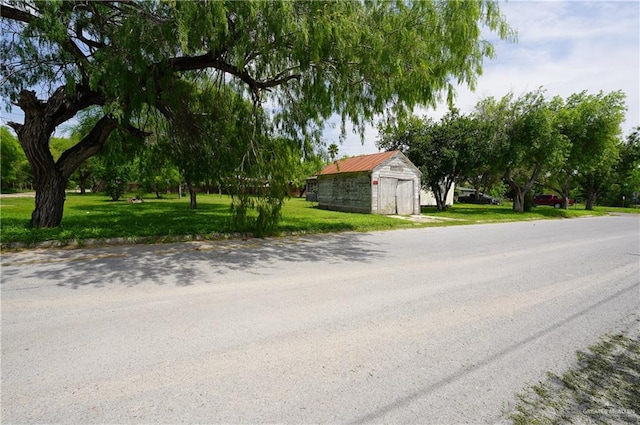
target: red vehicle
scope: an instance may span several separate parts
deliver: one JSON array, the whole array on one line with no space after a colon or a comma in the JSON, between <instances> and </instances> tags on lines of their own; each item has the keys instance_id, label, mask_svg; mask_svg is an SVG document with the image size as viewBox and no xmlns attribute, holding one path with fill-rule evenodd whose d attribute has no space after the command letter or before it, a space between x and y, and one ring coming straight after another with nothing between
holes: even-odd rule
<instances>
[{"instance_id":1,"label":"red vehicle","mask_svg":"<svg viewBox=\"0 0 640 425\"><path fill-rule=\"evenodd\" d=\"M545 205L552 206L555 208L560 208L562 205L562 198L556 195L546 194L538 195L534 196L533 201L533 205L536 206ZM573 205L575 202L575 200L570 198L569 197L568 202L569 205Z\"/></svg>"}]
</instances>

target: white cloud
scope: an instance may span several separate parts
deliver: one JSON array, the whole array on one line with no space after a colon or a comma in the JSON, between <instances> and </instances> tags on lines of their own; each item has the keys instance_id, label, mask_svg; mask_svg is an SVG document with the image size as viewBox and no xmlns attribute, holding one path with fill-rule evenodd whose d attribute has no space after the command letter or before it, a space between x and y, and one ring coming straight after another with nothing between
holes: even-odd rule
<instances>
[{"instance_id":1,"label":"white cloud","mask_svg":"<svg viewBox=\"0 0 640 425\"><path fill-rule=\"evenodd\" d=\"M593 93L621 90L626 94L628 109L622 128L624 136L634 127L640 125L640 2L634 1L512 1L502 5L502 10L509 24L518 31L518 42L514 44L492 39L496 47L496 60L485 62L485 73L479 77L475 93L464 87L459 88L455 104L462 112L470 112L478 100L487 96L501 97L511 91L518 95L544 86L549 97L558 95L564 98L584 90ZM377 152L374 142L378 134L372 127L363 146L357 136L349 136L342 150L351 155ZM448 110L443 103L434 111L415 111L438 118Z\"/></svg>"}]
</instances>

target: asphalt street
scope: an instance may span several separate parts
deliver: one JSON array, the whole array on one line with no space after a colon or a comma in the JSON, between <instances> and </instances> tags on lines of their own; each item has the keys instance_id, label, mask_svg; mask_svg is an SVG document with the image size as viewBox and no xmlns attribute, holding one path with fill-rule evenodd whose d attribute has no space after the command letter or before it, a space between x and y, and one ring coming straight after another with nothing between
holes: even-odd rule
<instances>
[{"instance_id":1,"label":"asphalt street","mask_svg":"<svg viewBox=\"0 0 640 425\"><path fill-rule=\"evenodd\" d=\"M546 372L562 373L575 362L575 352L597 341L602 335L638 324L640 300L640 222L637 215L589 218L252 240L3 253L1 260L1 423L354 423L501 423L516 400L515 393L546 378Z\"/></svg>"}]
</instances>

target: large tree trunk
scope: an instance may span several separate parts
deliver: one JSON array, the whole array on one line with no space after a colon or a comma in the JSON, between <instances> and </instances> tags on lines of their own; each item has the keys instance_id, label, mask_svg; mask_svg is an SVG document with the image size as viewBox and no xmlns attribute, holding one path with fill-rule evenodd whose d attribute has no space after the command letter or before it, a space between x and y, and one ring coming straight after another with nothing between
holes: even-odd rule
<instances>
[{"instance_id":1,"label":"large tree trunk","mask_svg":"<svg viewBox=\"0 0 640 425\"><path fill-rule=\"evenodd\" d=\"M585 174L581 184L582 187L586 193L586 201L585 210L593 210L597 200L598 195L601 193L603 185L602 181L602 177L598 175L598 173Z\"/></svg>"},{"instance_id":2,"label":"large tree trunk","mask_svg":"<svg viewBox=\"0 0 640 425\"><path fill-rule=\"evenodd\" d=\"M66 186L69 177L85 159L93 155L102 147L108 136L116 127L116 121L105 116L96 125L89 134L79 143L63 153L57 163L53 160L49 147L49 139L52 133L48 131L46 125L37 125L37 122L30 125L16 126L20 142L31 165L34 175L34 182L36 193L35 207L30 223L32 227L41 228L58 227L61 223L64 207Z\"/></svg>"},{"instance_id":3,"label":"large tree trunk","mask_svg":"<svg viewBox=\"0 0 640 425\"><path fill-rule=\"evenodd\" d=\"M595 191L588 191L587 196L585 208L587 210L593 210L597 199L598 193Z\"/></svg>"},{"instance_id":4,"label":"large tree trunk","mask_svg":"<svg viewBox=\"0 0 640 425\"><path fill-rule=\"evenodd\" d=\"M59 226L62 220L65 198L66 200L65 192L67 181L56 169L48 171L49 176L36 182L36 186L35 208L32 214L31 221L31 226L39 228L47 228Z\"/></svg>"},{"instance_id":5,"label":"large tree trunk","mask_svg":"<svg viewBox=\"0 0 640 425\"><path fill-rule=\"evenodd\" d=\"M513 206L513 211L521 213L525 211L525 196L532 188L542 169L542 164L538 163L534 168L528 180L523 184L512 177L512 170L508 169L503 177L503 181L508 184L514 193Z\"/></svg>"},{"instance_id":6,"label":"large tree trunk","mask_svg":"<svg viewBox=\"0 0 640 425\"><path fill-rule=\"evenodd\" d=\"M513 203L512 207L513 211L522 213L524 212L525 202L524 202L526 191L527 193L526 187L522 187L514 180L510 178L510 171L508 171L503 178L503 180L512 190L514 195L513 198Z\"/></svg>"},{"instance_id":7,"label":"large tree trunk","mask_svg":"<svg viewBox=\"0 0 640 425\"><path fill-rule=\"evenodd\" d=\"M56 227L60 225L62 218L65 197L66 179L57 167L49 149L49 141L55 127L44 113L45 109L32 92L23 92L18 103L25 112L25 125L9 123L18 135L18 139L32 168L35 190L36 190L35 207L31 218L30 225L37 228L46 227Z\"/></svg>"},{"instance_id":8,"label":"large tree trunk","mask_svg":"<svg viewBox=\"0 0 640 425\"><path fill-rule=\"evenodd\" d=\"M190 208L193 209L197 209L197 191L195 186L191 184L191 182L187 180L186 183L189 191L190 199Z\"/></svg>"},{"instance_id":9,"label":"large tree trunk","mask_svg":"<svg viewBox=\"0 0 640 425\"><path fill-rule=\"evenodd\" d=\"M437 184L431 184L430 186L436 200L437 210L440 211L444 211L447 207L446 203L447 197L453 183L453 179L446 178L444 181Z\"/></svg>"},{"instance_id":10,"label":"large tree trunk","mask_svg":"<svg viewBox=\"0 0 640 425\"><path fill-rule=\"evenodd\" d=\"M83 168L81 168L78 173L79 179L79 184L80 192L81 196L86 194L87 183L92 173L89 171Z\"/></svg>"},{"instance_id":11,"label":"large tree trunk","mask_svg":"<svg viewBox=\"0 0 640 425\"><path fill-rule=\"evenodd\" d=\"M568 194L563 194L562 197L562 201L561 208L567 210L569 207L569 198Z\"/></svg>"},{"instance_id":12,"label":"large tree trunk","mask_svg":"<svg viewBox=\"0 0 640 425\"><path fill-rule=\"evenodd\" d=\"M568 181L563 184L561 189L562 189L560 193L562 197L562 203L561 208L565 209L566 211L569 207L569 185Z\"/></svg>"},{"instance_id":13,"label":"large tree trunk","mask_svg":"<svg viewBox=\"0 0 640 425\"><path fill-rule=\"evenodd\" d=\"M524 213L524 207L525 203L524 200L525 194L520 187L516 187L518 188L514 188L513 209L513 211L522 213L523 211Z\"/></svg>"},{"instance_id":14,"label":"large tree trunk","mask_svg":"<svg viewBox=\"0 0 640 425\"><path fill-rule=\"evenodd\" d=\"M437 184L431 184L430 187L436 201L437 210L440 211L444 211L445 207L444 203L442 199L442 188Z\"/></svg>"},{"instance_id":15,"label":"large tree trunk","mask_svg":"<svg viewBox=\"0 0 640 425\"><path fill-rule=\"evenodd\" d=\"M24 124L8 123L16 132L19 141L32 168L36 193L35 209L32 214L31 223L32 227L56 227L60 225L64 207L66 183L70 175L88 158L95 154L101 148L111 131L116 128L118 122L108 117L103 117L83 140L63 153L57 162L54 161L49 148L49 140L56 127L74 116L79 111L91 105L104 103L102 97L85 86L77 86L75 92L70 92L63 85L53 93L47 102L40 101L33 91L22 91L16 103L25 113Z\"/></svg>"}]
</instances>

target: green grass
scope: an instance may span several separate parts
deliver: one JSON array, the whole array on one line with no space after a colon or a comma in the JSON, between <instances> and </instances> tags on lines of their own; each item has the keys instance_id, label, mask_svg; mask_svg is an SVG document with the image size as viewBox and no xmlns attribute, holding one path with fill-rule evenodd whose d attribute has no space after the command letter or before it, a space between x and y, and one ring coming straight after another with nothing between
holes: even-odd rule
<instances>
[{"instance_id":1,"label":"green grass","mask_svg":"<svg viewBox=\"0 0 640 425\"><path fill-rule=\"evenodd\" d=\"M229 208L231 200L228 196L198 194L198 209L190 210L188 197L179 199L173 195L164 199L145 198L144 203L134 204L123 201L113 202L101 195L89 195L68 194L61 226L54 229L31 229L28 224L34 205L34 198L1 198L0 203L0 218L1 240L3 248L16 243L28 245L51 240L63 242L75 241L79 243L92 239L124 238L150 242L175 240L186 237L220 238L237 232L231 225ZM302 199L290 199L285 202L282 219L277 233L307 232L311 233L380 230L414 226L414 223L382 216L325 211Z\"/></svg>"},{"instance_id":2,"label":"green grass","mask_svg":"<svg viewBox=\"0 0 640 425\"><path fill-rule=\"evenodd\" d=\"M596 210L588 211L584 210L584 206L577 205L566 210L545 206L535 207L529 212L519 213L514 212L510 203L503 203L503 205L489 205L457 204L443 212L438 212L435 207L424 207L421 212L424 214L460 220L465 220L465 224L472 223L480 223L537 220L543 219L570 218L605 215L609 212L616 210L623 210L620 208L614 208L596 207Z\"/></svg>"},{"instance_id":3,"label":"green grass","mask_svg":"<svg viewBox=\"0 0 640 425\"><path fill-rule=\"evenodd\" d=\"M141 242L160 242L200 237L212 239L233 235L237 231L231 226L229 209L230 197L226 196L198 194L198 210L190 210L188 197L179 199L173 194L164 199L146 198L142 204L132 204L125 201L112 202L100 194L81 195L70 192L67 197L62 225L54 229L30 229L28 224L34 205L34 199L6 197L0 198L0 220L1 240L3 248L20 244L27 246L46 241L57 241L61 243L75 242L81 244L93 239L123 238ZM302 199L293 198L286 201L283 210L282 220L278 228L277 234L384 230L401 228L451 225L558 218L568 218L589 215L601 215L611 211L624 210L598 208L594 211L585 211L579 207L567 211L544 207L535 208L532 212L521 214L514 213L509 205L499 206L486 206L458 204L444 212L438 212L433 208L424 208L423 213L444 220L427 223L418 223L379 215L336 212L318 209L315 205Z\"/></svg>"}]
</instances>

